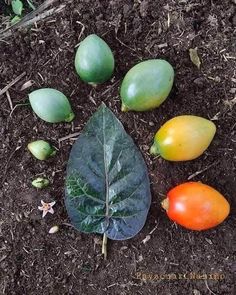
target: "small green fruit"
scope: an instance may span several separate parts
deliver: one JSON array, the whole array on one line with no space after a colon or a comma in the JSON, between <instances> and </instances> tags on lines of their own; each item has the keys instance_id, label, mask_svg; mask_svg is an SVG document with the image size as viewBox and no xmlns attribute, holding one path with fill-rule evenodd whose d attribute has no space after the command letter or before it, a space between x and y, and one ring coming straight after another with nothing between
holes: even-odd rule
<instances>
[{"instance_id":1,"label":"small green fruit","mask_svg":"<svg viewBox=\"0 0 236 295\"><path fill-rule=\"evenodd\" d=\"M124 78L121 87L120 93L122 101L122 111L127 111L131 110L136 111L147 111L155 108L159 106L168 96L171 90L173 84L174 78L174 72L173 68L167 61L160 59L154 59L141 62L130 69Z\"/></svg>"},{"instance_id":2,"label":"small green fruit","mask_svg":"<svg viewBox=\"0 0 236 295\"><path fill-rule=\"evenodd\" d=\"M105 41L96 35L93 34L86 37L80 44L77 50L75 58L75 67L76 71L82 80L90 84L96 85L104 82L110 79L113 73L114 69L114 57L112 52L110 48Z\"/></svg>"},{"instance_id":3,"label":"small green fruit","mask_svg":"<svg viewBox=\"0 0 236 295\"><path fill-rule=\"evenodd\" d=\"M40 177L36 178L36 179L32 181L32 185L37 188L41 188L39 189L47 187L49 184L49 180L45 178Z\"/></svg>"},{"instance_id":4,"label":"small green fruit","mask_svg":"<svg viewBox=\"0 0 236 295\"><path fill-rule=\"evenodd\" d=\"M49 158L50 157L54 156L56 154L56 150L47 142L43 140L38 140L33 142L32 142L27 145L28 149L32 154L34 157L40 160L45 160Z\"/></svg>"},{"instance_id":5,"label":"small green fruit","mask_svg":"<svg viewBox=\"0 0 236 295\"><path fill-rule=\"evenodd\" d=\"M66 96L61 92L55 89L49 88L44 88L33 91L29 95L29 100L32 108L35 113L43 120L50 123L69 122L73 120L75 116L72 110L69 102Z\"/></svg>"}]
</instances>

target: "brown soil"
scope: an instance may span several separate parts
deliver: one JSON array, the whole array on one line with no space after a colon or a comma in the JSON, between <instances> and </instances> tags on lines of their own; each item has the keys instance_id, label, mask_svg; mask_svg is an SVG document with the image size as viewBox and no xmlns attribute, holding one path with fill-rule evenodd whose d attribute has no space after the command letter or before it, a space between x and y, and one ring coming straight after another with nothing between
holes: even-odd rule
<instances>
[{"instance_id":1,"label":"brown soil","mask_svg":"<svg viewBox=\"0 0 236 295\"><path fill-rule=\"evenodd\" d=\"M1 190L0 195L0 294L6 295L69 294L95 295L106 294L150 294L167 295L236 294L236 245L235 216L236 166L235 95L236 91L235 60L235 1L194 0L125 1L74 0L68 2L66 9L27 30L16 33L4 41L0 39L0 89L25 71L27 76L8 90L14 106L25 102L29 91L42 87L57 88L70 97L76 116L73 124L47 124L36 117L28 106L18 106L11 115L8 101L5 94L1 96L0 125ZM125 241L108 241L108 260L104 261L101 255L101 237L95 234L87 235L79 232L63 223L69 223L63 200L65 170L73 140L65 140L59 145L59 138L81 130L88 119L96 110L103 100L115 113L142 151L149 169L152 189L152 205L145 227L135 238ZM186 180L195 173L192 180L200 181L213 186L226 196L231 205L231 214L223 224L211 230L200 232L186 230L172 223L160 207L160 202L170 188ZM193 114L213 119L217 127L216 137L204 155L193 161L181 163L173 163L150 157L148 150L155 132L167 119L180 114ZM176 72L175 85L171 95L161 107L151 112L141 113L120 113L119 85L127 70L139 61L155 57L167 59L174 67ZM73 63L76 45L89 33L95 33L104 38L113 50L116 61L116 69L112 80L94 89L82 82L75 73ZM29 154L26 148L28 142L41 138L51 141L59 150L56 157L44 162L38 161ZM31 180L41 173L49 178L53 184L42 192L31 187ZM37 208L41 199L47 201L56 200L55 214L41 218L41 213ZM197 47L202 63L200 71L190 62L188 49ZM55 224L61 225L59 233L51 235L47 231ZM21 92L21 85L30 79L35 84L30 88ZM145 244L141 241L158 225Z\"/></svg>"}]
</instances>

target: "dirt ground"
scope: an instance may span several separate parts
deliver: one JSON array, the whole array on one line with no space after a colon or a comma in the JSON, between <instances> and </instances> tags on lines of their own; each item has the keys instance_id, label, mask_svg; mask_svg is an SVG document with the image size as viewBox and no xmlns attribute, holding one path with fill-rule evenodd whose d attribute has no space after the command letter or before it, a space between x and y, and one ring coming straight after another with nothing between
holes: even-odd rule
<instances>
[{"instance_id":1,"label":"dirt ground","mask_svg":"<svg viewBox=\"0 0 236 295\"><path fill-rule=\"evenodd\" d=\"M235 228L236 198L236 109L235 34L236 16L235 1L194 0L124 1L75 0L68 2L66 8L29 28L16 33L4 40L0 40L0 90L25 71L25 76L8 90L13 106L25 103L29 92L40 87L52 87L64 92L70 99L77 117L72 124L47 124L34 115L29 106L17 106L12 113L6 94L1 96L0 121L0 186L0 295L6 295L70 294L93 295L107 294L120 295L132 294L185 295L201 295L206 294L229 295L236 294L236 232ZM91 115L95 112L101 101L105 102L115 113L141 150L149 169L152 193L152 204L145 227L135 238L124 241L108 241L108 260L104 262L101 252L101 236L93 234L87 235L79 232L70 227L63 200L65 171L73 139L64 140L59 144L59 138L81 130ZM213 186L226 196L231 205L231 214L224 223L216 228L203 232L193 232L177 226L167 218L159 203L171 187L186 181L190 178L195 181L200 181ZM214 120L217 127L217 133L213 142L204 155L194 161L179 163L173 163L151 157L148 152L155 131L167 120L179 114L195 114ZM128 69L138 62L150 58L164 58L174 66L176 75L172 93L163 105L154 111L142 113L120 113L119 88L121 81ZM110 45L115 55L116 67L112 80L94 89L81 81L76 74L74 68L75 46L89 33L97 33ZM47 139L58 149L57 156L45 162L34 159L26 149L27 144L34 139ZM43 220L37 208L41 201L56 201L55 215L47 215ZM31 181L38 175L46 175L53 184L41 192L31 187ZM202 63L200 70L190 62L188 49L197 47ZM50 227L56 224L60 226L59 232L53 235L47 234ZM22 92L21 86L30 79L34 84ZM146 243L141 242L155 229Z\"/></svg>"}]
</instances>

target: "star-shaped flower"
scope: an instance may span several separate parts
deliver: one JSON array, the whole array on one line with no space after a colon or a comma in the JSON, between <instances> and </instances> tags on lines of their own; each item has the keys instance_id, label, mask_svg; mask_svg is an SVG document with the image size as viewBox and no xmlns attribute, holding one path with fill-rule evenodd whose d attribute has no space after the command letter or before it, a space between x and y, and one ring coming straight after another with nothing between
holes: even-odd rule
<instances>
[{"instance_id":1,"label":"star-shaped flower","mask_svg":"<svg viewBox=\"0 0 236 295\"><path fill-rule=\"evenodd\" d=\"M42 206L38 206L38 209L41 211L43 211L43 213L42 217L44 218L48 212L52 214L54 213L54 209L52 208L55 204L56 203L55 201L48 203L47 203L42 200L41 201Z\"/></svg>"}]
</instances>

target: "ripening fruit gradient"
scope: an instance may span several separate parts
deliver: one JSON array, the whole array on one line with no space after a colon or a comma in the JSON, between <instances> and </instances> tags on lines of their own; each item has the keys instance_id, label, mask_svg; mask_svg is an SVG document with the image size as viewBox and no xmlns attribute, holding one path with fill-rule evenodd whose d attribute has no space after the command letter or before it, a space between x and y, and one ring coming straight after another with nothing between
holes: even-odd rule
<instances>
[{"instance_id":1,"label":"ripening fruit gradient","mask_svg":"<svg viewBox=\"0 0 236 295\"><path fill-rule=\"evenodd\" d=\"M168 192L167 197L162 203L162 207L165 209L167 214L169 218L185 228L193 230L204 230L215 227L224 221L228 215L230 210L230 206L228 202L223 195L213 188L205 184L198 182L186 182L175 187Z\"/></svg>"},{"instance_id":2,"label":"ripening fruit gradient","mask_svg":"<svg viewBox=\"0 0 236 295\"><path fill-rule=\"evenodd\" d=\"M207 149L211 142L214 136L216 131L216 127L214 123L207 119L201 117L189 115L185 115L181 116L175 117L165 123L157 132L154 138L154 142L149 152L154 155L159 155L163 158L170 161L185 161L194 159L200 156Z\"/></svg>"}]
</instances>

